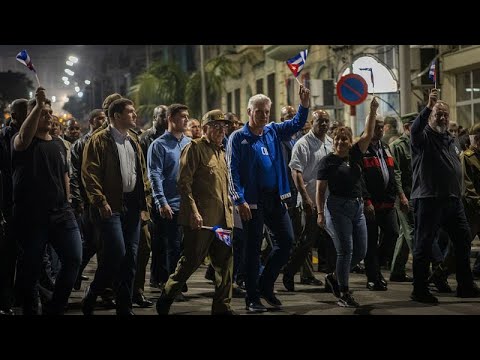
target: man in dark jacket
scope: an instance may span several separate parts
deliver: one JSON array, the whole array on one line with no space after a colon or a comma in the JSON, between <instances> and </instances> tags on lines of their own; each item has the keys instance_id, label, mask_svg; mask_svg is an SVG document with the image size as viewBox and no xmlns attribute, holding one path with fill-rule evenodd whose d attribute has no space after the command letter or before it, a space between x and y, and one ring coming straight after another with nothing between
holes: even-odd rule
<instances>
[{"instance_id":1,"label":"man in dark jacket","mask_svg":"<svg viewBox=\"0 0 480 360\"><path fill-rule=\"evenodd\" d=\"M411 297L414 301L426 303L438 303L438 299L429 292L427 280L430 260L432 253L432 243L441 227L449 234L455 249L456 261L457 297L478 297L480 293L478 287L474 284L469 262L470 250L470 230L462 201L462 172L459 158L460 150L455 144L453 137L447 132L449 121L449 105L442 101L438 101L438 89L432 89L427 106L414 121L411 130L411 138L413 178L411 198L414 202L414 212L415 228L413 258L414 287Z\"/></svg>"}]
</instances>

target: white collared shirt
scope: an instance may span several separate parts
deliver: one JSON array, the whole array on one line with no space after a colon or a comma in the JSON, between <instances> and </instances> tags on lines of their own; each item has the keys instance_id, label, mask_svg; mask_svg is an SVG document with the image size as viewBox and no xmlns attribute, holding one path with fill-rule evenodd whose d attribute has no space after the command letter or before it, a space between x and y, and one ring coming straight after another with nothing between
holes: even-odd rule
<instances>
[{"instance_id":1,"label":"white collared shirt","mask_svg":"<svg viewBox=\"0 0 480 360\"><path fill-rule=\"evenodd\" d=\"M112 135L114 139L117 146L120 162L120 167L122 179L123 189L124 193L132 192L135 188L136 180L137 176L136 169L136 156L135 151L131 143L129 134L128 133L125 135L111 125L110 126Z\"/></svg>"},{"instance_id":2,"label":"white collared shirt","mask_svg":"<svg viewBox=\"0 0 480 360\"><path fill-rule=\"evenodd\" d=\"M315 204L316 188L316 181L320 160L325 156L333 151L333 141L329 136L325 135L325 142L322 141L310 130L307 134L298 140L293 147L291 160L289 166L292 170L296 170L302 172L303 179L308 195Z\"/></svg>"}]
</instances>

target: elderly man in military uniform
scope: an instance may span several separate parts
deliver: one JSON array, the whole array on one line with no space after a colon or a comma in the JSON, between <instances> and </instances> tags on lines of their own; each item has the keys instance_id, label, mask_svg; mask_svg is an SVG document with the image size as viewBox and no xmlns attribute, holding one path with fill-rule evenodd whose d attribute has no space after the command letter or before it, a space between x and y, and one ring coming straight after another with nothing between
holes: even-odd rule
<instances>
[{"instance_id":1,"label":"elderly man in military uniform","mask_svg":"<svg viewBox=\"0 0 480 360\"><path fill-rule=\"evenodd\" d=\"M463 197L467 219L469 223L472 237L472 241L480 232L480 124L475 124L470 131L470 140L471 144L469 148L461 154L461 159L464 182L463 193ZM472 273L476 278L480 278L480 256L477 256Z\"/></svg>"},{"instance_id":2,"label":"elderly man in military uniform","mask_svg":"<svg viewBox=\"0 0 480 360\"><path fill-rule=\"evenodd\" d=\"M209 255L216 274L215 279L215 292L211 311L213 315L234 315L230 306L232 294L233 255L231 246L216 238L213 231L201 227L204 226L213 227L217 225L224 229L233 229L233 207L228 194L228 173L222 141L229 126L224 114L221 110L213 110L206 113L202 119L204 134L201 138L192 140L182 151L178 181L178 187L181 197L178 222L184 227L184 249L175 271L169 278L156 305L158 314L167 315L174 299L190 276L200 265L205 257Z\"/></svg>"},{"instance_id":3,"label":"elderly man in military uniform","mask_svg":"<svg viewBox=\"0 0 480 360\"><path fill-rule=\"evenodd\" d=\"M412 171L411 160L410 137L410 128L418 113L410 113L400 117L403 124L404 131L402 135L391 143L390 146L394 162L395 181L399 190L399 196L395 204L400 226L400 231L395 248L391 266L391 270L390 281L397 282L411 282L412 278L406 275L405 268L408 258L409 252L412 248L413 233L414 229L413 218L413 210L410 201L410 196L412 185Z\"/></svg>"}]
</instances>

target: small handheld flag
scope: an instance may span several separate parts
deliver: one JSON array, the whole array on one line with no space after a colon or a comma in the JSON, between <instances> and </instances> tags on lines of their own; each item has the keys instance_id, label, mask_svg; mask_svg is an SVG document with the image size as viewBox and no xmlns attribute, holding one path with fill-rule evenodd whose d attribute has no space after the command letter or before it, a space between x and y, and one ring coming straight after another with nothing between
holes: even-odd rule
<instances>
[{"instance_id":1,"label":"small handheld flag","mask_svg":"<svg viewBox=\"0 0 480 360\"><path fill-rule=\"evenodd\" d=\"M35 76L38 84L40 87L40 83L38 77L38 76L29 55L28 54L26 50L23 50L16 55L16 60L23 64L29 69L35 73Z\"/></svg>"},{"instance_id":2,"label":"small handheld flag","mask_svg":"<svg viewBox=\"0 0 480 360\"><path fill-rule=\"evenodd\" d=\"M225 230L217 225L213 227L203 226L202 225L202 229L205 229L214 231L216 237L230 247L232 246L230 234L231 234L231 230Z\"/></svg>"},{"instance_id":3,"label":"small handheld flag","mask_svg":"<svg viewBox=\"0 0 480 360\"><path fill-rule=\"evenodd\" d=\"M369 71L371 74L372 90L373 95L375 94L374 87L375 87L374 80L373 69L371 68L359 68L359 70L364 71Z\"/></svg>"},{"instance_id":4,"label":"small handheld flag","mask_svg":"<svg viewBox=\"0 0 480 360\"><path fill-rule=\"evenodd\" d=\"M287 60L286 63L289 68L292 72L298 83L301 84L299 80L298 81L298 76L303 69L305 64L306 58L308 54L308 50L307 49L302 51L297 55Z\"/></svg>"},{"instance_id":5,"label":"small handheld flag","mask_svg":"<svg viewBox=\"0 0 480 360\"><path fill-rule=\"evenodd\" d=\"M435 88L437 88L437 83L436 85L437 80L436 69L436 60L433 60L430 66L429 73L429 79L431 79L434 83Z\"/></svg>"}]
</instances>

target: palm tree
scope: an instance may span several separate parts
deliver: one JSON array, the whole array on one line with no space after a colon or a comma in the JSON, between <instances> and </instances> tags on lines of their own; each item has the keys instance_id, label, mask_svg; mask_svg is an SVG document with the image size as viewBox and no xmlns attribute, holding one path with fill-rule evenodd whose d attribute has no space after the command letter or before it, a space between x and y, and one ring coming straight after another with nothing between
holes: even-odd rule
<instances>
[{"instance_id":1,"label":"palm tree","mask_svg":"<svg viewBox=\"0 0 480 360\"><path fill-rule=\"evenodd\" d=\"M226 56L222 55L211 59L205 64L205 77L207 93L207 104L208 110L220 107L221 103L220 98L223 88L223 82L228 77L233 77L235 78L239 76L239 72L236 65L229 59ZM199 116L201 113L201 82L200 71L196 70L190 77L186 85L185 94L185 100L190 109L190 113Z\"/></svg>"},{"instance_id":2,"label":"palm tree","mask_svg":"<svg viewBox=\"0 0 480 360\"><path fill-rule=\"evenodd\" d=\"M162 104L169 105L173 103L183 103L184 99L186 79L186 75L177 64L171 63L154 62L145 72L136 77L134 85L129 90L129 96L134 100L139 117L143 119L142 123L146 123L153 113L153 109L157 106Z\"/></svg>"}]
</instances>

